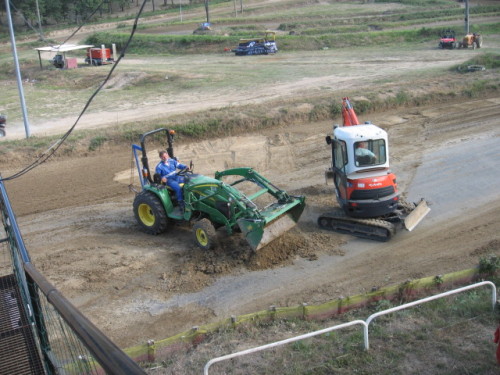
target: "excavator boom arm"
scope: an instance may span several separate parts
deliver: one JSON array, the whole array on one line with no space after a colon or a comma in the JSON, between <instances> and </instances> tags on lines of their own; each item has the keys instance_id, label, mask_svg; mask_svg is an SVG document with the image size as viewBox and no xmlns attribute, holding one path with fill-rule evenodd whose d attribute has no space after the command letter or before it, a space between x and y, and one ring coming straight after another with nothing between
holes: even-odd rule
<instances>
[{"instance_id":1,"label":"excavator boom arm","mask_svg":"<svg viewBox=\"0 0 500 375\"><path fill-rule=\"evenodd\" d=\"M356 114L350 102L348 97L344 97L342 103L342 107L343 125L346 126L351 126L358 125L360 124Z\"/></svg>"}]
</instances>

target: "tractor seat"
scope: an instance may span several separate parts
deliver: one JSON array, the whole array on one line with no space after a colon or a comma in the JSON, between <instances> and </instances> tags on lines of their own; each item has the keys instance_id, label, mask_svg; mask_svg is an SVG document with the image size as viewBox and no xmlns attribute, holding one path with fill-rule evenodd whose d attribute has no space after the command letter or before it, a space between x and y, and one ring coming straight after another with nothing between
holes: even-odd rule
<instances>
[{"instance_id":1,"label":"tractor seat","mask_svg":"<svg viewBox=\"0 0 500 375\"><path fill-rule=\"evenodd\" d=\"M160 174L156 173L153 176L153 182L156 184L161 184L161 178Z\"/></svg>"}]
</instances>

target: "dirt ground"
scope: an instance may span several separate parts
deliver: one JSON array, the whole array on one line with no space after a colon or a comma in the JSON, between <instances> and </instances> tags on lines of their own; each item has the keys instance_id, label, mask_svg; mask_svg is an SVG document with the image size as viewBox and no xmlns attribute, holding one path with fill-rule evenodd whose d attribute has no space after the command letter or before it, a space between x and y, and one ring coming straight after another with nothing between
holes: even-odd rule
<instances>
[{"instance_id":1,"label":"dirt ground","mask_svg":"<svg viewBox=\"0 0 500 375\"><path fill-rule=\"evenodd\" d=\"M165 235L151 236L140 232L132 213L133 194L129 189L130 184L138 185L129 147L105 145L98 152L56 157L22 177L6 184L26 245L37 268L92 321L122 348L171 336L192 327L267 308L271 305L290 306L305 302L315 304L416 278L447 273L476 266L481 255L500 254L500 194L497 188L500 177L498 165L485 159L500 160L500 150L495 142L499 136L500 96L486 99L462 101L376 113L367 119L389 131L391 161L402 193L410 199L426 198L431 206L431 214L412 233L401 233L388 243L380 244L320 230L315 223L317 216L336 204L332 185L325 185L324 172L331 162L324 138L331 130L333 121L310 123L264 130L258 133L177 145L176 154L183 161L193 160L197 173L212 175L214 171L237 166L250 166L290 193L307 195L307 207L297 227L255 254L239 236L228 237L219 232L221 247L204 253L194 245L189 226L175 225ZM335 95L360 82L372 91L378 84L389 93L399 85L415 81L415 90L432 90L445 84L445 78L423 83L418 81L418 70L430 64L442 70L457 62L457 53L433 50L426 53L403 51L397 56L384 56L383 50L359 59L342 76L331 74L270 86L263 97L251 90L216 92L212 95L170 102L166 97L171 113L241 104L328 88ZM155 116L164 104L157 102L145 107L128 107L124 110L129 118ZM55 118L38 129L46 134L65 130L68 120ZM12 155L9 169L2 171L2 176L8 176L22 166L31 156ZM98 113L90 119L94 126L111 126L117 115ZM277 56L282 64L295 64L300 60L295 54ZM340 51L331 58L342 59L345 52ZM319 61L315 54L303 64ZM490 42L497 50L500 41ZM455 157L443 156L449 150Z\"/></svg>"},{"instance_id":2,"label":"dirt ground","mask_svg":"<svg viewBox=\"0 0 500 375\"><path fill-rule=\"evenodd\" d=\"M191 327L266 308L271 305L285 306L303 303L318 303L415 278L446 273L475 266L480 256L499 252L499 192L490 192L493 199L469 211L459 201L454 204L459 212L434 217L411 233L402 233L391 242L383 245L320 230L315 226L315 217L335 204L332 185L324 185L323 173L329 162L324 136L331 130L331 123L325 122L265 131L261 134L221 139L180 146L177 153L184 160L192 159L198 172L209 174L214 170L237 165L251 165L291 193L307 195L307 208L298 226L256 254L237 236L228 238L221 232L221 247L211 252L204 252L194 246L188 226L177 226L164 235L150 236L140 232L132 214L133 193L129 192L131 154L129 150L107 149L86 157L58 158L41 166L25 177L6 183L28 249L36 266L79 308L100 328L122 347L168 337ZM388 129L392 144L391 154L402 190L406 194L426 155L451 145L498 136L499 97L483 100L424 108L411 108L401 112L378 114L372 120ZM498 181L498 166L494 167L491 178L492 186ZM465 113L456 111L461 105L476 109ZM442 191L454 195L453 186L441 186ZM432 190L427 198L431 205L436 204Z\"/></svg>"}]
</instances>

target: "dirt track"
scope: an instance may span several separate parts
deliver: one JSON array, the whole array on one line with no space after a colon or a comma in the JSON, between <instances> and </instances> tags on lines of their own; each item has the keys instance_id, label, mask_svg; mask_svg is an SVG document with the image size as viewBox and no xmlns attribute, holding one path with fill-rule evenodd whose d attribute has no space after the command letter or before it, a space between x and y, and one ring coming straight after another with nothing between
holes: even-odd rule
<instances>
[{"instance_id":1,"label":"dirt track","mask_svg":"<svg viewBox=\"0 0 500 375\"><path fill-rule=\"evenodd\" d=\"M492 151L494 160L499 160L498 123L500 98L424 108L413 108L400 113L378 114L370 119L390 131L392 164L403 192L413 200L425 195L434 210L413 233L402 233L387 245L318 230L314 218L334 203L332 185L324 185L323 172L330 160L324 137L331 129L331 123L315 123L267 131L260 135L222 139L177 147L177 155L184 160L194 160L198 172L210 174L215 170L236 165L251 165L289 191L307 195L307 208L298 227L255 255L238 237L227 238L221 233L223 246L214 252L204 253L192 244L189 228L180 226L161 236L154 237L139 232L132 213L133 194L128 192L130 150L102 150L93 156L55 160L43 165L26 176L7 185L28 248L37 267L99 327L124 347L154 339L164 338L194 326L236 315L264 309L273 304L280 306L322 302L415 278L446 273L475 266L480 256L500 253L499 216L500 194L494 187L499 183L498 165L488 160ZM464 114L463 107L475 109Z\"/></svg>"}]
</instances>

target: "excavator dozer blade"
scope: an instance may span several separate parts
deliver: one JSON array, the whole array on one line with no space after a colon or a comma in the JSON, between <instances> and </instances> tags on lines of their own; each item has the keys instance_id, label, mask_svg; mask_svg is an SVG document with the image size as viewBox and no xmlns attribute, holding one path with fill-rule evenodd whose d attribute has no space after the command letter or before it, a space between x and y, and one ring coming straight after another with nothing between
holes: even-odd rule
<instances>
[{"instance_id":1,"label":"excavator dozer blade","mask_svg":"<svg viewBox=\"0 0 500 375\"><path fill-rule=\"evenodd\" d=\"M295 199L292 203L272 207L261 212L263 219L256 220L254 219L239 219L237 223L247 241L254 251L259 250L291 229L296 225L305 207L305 202L303 197Z\"/></svg>"},{"instance_id":2,"label":"excavator dozer blade","mask_svg":"<svg viewBox=\"0 0 500 375\"><path fill-rule=\"evenodd\" d=\"M430 211L431 210L427 205L426 201L423 198L420 202L404 220L404 225L405 227L408 231L412 231L420 222Z\"/></svg>"}]
</instances>

